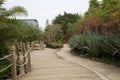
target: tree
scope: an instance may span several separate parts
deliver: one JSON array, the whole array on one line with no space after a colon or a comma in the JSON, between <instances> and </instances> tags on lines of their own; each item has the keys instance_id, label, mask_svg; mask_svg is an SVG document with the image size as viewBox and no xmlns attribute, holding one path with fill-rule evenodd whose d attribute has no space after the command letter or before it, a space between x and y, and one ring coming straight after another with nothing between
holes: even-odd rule
<instances>
[{"instance_id":1,"label":"tree","mask_svg":"<svg viewBox=\"0 0 120 80\"><path fill-rule=\"evenodd\" d=\"M20 25L18 21L14 18L11 17L15 17L15 16L19 15L17 16L21 15L25 15L26 17L27 13L27 12L23 7L19 6L14 7L9 9L3 8L2 5L4 4L5 0L1 0L0 3L0 32L1 30L0 34L4 36L1 36L0 40L1 39L3 39L8 37L8 34L10 36L10 33L8 33L8 31L11 32L11 34L13 34L12 31L13 32L18 29L17 28L16 26ZM9 18L10 16L11 18Z\"/></svg>"},{"instance_id":2,"label":"tree","mask_svg":"<svg viewBox=\"0 0 120 80\"><path fill-rule=\"evenodd\" d=\"M80 19L76 22L74 23L72 27L73 27L73 35L82 33L83 29L84 17L82 16L80 16Z\"/></svg>"},{"instance_id":3,"label":"tree","mask_svg":"<svg viewBox=\"0 0 120 80\"><path fill-rule=\"evenodd\" d=\"M53 24L60 24L62 27L63 34L65 35L69 29L69 25L75 22L79 19L79 15L77 14L73 14L64 12L64 15L59 15L53 20Z\"/></svg>"},{"instance_id":4,"label":"tree","mask_svg":"<svg viewBox=\"0 0 120 80\"><path fill-rule=\"evenodd\" d=\"M93 18L98 22L99 22L101 11L100 6L101 8L100 2L96 0L90 0L89 2L89 6L88 11L84 14L85 18L89 18L87 19L92 18Z\"/></svg>"},{"instance_id":5,"label":"tree","mask_svg":"<svg viewBox=\"0 0 120 80\"><path fill-rule=\"evenodd\" d=\"M103 13L102 16L105 23L106 21L106 23L111 20L116 19L115 15L116 16L119 17L120 10L119 9L120 4L120 0L102 0L102 5L101 3L102 7L101 5L102 13Z\"/></svg>"},{"instance_id":6,"label":"tree","mask_svg":"<svg viewBox=\"0 0 120 80\"><path fill-rule=\"evenodd\" d=\"M51 24L53 25L48 25L45 30L45 35L47 42L54 42L58 40L61 36L62 34L62 32L61 27L62 29L61 25L57 24Z\"/></svg>"},{"instance_id":7,"label":"tree","mask_svg":"<svg viewBox=\"0 0 120 80\"><path fill-rule=\"evenodd\" d=\"M85 25L89 23L95 27L102 24L106 24L108 27L112 26L116 27L116 30L120 30L119 29L120 25L120 8L119 10L120 6L119 8L120 4L120 0L104 0L100 1L94 0L90 0L89 2L89 6L88 11L84 14L85 18L84 17L85 21L84 19L85 22L84 23ZM118 32L120 31L117 31Z\"/></svg>"},{"instance_id":8,"label":"tree","mask_svg":"<svg viewBox=\"0 0 120 80\"><path fill-rule=\"evenodd\" d=\"M2 6L5 2L5 0L0 0L0 35L1 33L0 38L0 57L6 54L8 54L8 46L13 44L14 43L23 41L22 42L32 41L35 40L39 40L41 35L42 31L37 28L33 26L31 26L19 21L14 17L24 15L26 16L27 15L27 11L23 8L24 7L18 6L8 9L2 7Z\"/></svg>"}]
</instances>

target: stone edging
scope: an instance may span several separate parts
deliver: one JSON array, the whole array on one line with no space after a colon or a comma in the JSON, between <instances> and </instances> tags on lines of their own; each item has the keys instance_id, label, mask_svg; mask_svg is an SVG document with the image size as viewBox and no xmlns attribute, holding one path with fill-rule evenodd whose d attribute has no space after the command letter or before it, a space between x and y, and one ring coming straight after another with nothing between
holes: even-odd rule
<instances>
[{"instance_id":1,"label":"stone edging","mask_svg":"<svg viewBox=\"0 0 120 80\"><path fill-rule=\"evenodd\" d=\"M63 58L65 57L60 56L60 51L56 52L56 55L59 57L61 57L65 60L79 65L88 69L93 72L102 80L111 80L107 78L109 77L107 77L98 71L86 65L84 65L80 63L67 59Z\"/></svg>"}]
</instances>

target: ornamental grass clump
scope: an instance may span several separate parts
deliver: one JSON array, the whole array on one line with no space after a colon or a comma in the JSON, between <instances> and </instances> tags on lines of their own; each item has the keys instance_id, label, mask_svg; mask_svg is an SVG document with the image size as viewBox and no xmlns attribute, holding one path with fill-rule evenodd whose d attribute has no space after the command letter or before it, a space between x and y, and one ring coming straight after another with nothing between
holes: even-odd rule
<instances>
[{"instance_id":1,"label":"ornamental grass clump","mask_svg":"<svg viewBox=\"0 0 120 80\"><path fill-rule=\"evenodd\" d=\"M77 49L77 53L78 51L80 55L81 53L87 55L95 56L99 56L100 54L100 44L99 46L100 42L100 36L92 33L88 33L86 34L80 35L76 35L72 37L69 41L70 47L71 45L72 50L76 51Z\"/></svg>"},{"instance_id":2,"label":"ornamental grass clump","mask_svg":"<svg viewBox=\"0 0 120 80\"><path fill-rule=\"evenodd\" d=\"M114 34L112 35L106 36L105 35L101 41L102 43L101 47L103 52L105 53L103 54L107 54L120 57L120 35L118 34Z\"/></svg>"},{"instance_id":3,"label":"ornamental grass clump","mask_svg":"<svg viewBox=\"0 0 120 80\"><path fill-rule=\"evenodd\" d=\"M118 64L117 62L120 61L120 36L119 34L105 35L100 35L90 32L89 32L85 34L76 35L72 37L69 41L69 44L73 51L75 51L78 55L82 55L81 54L85 56L88 56L93 58L97 58L101 60L105 60L104 59L109 63L113 63L115 62L117 63L116 65L120 65L119 62Z\"/></svg>"},{"instance_id":4,"label":"ornamental grass clump","mask_svg":"<svg viewBox=\"0 0 120 80\"><path fill-rule=\"evenodd\" d=\"M79 52L83 52L84 50L85 42L84 37L85 39L85 36L79 35L80 36L76 35L72 37L69 41L70 47L71 45L72 50ZM81 38L80 39L80 37L81 37Z\"/></svg>"}]
</instances>

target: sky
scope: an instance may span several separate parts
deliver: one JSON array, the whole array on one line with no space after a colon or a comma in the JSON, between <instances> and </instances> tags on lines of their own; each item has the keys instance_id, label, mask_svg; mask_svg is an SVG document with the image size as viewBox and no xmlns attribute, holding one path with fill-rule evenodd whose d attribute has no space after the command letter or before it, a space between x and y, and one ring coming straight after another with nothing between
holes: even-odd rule
<instances>
[{"instance_id":1,"label":"sky","mask_svg":"<svg viewBox=\"0 0 120 80\"><path fill-rule=\"evenodd\" d=\"M28 12L28 16L26 17L17 17L19 18L24 19L28 18L26 19L37 19L39 23L39 27L43 28L43 29L45 28L46 20L48 19L51 24L52 21L57 15L62 14L65 12L69 13L73 13L73 14L75 13L84 14L84 12L86 12L89 6L89 0L6 0L5 5L4 3L4 7L9 8L10 8L14 6L23 6Z\"/></svg>"}]
</instances>

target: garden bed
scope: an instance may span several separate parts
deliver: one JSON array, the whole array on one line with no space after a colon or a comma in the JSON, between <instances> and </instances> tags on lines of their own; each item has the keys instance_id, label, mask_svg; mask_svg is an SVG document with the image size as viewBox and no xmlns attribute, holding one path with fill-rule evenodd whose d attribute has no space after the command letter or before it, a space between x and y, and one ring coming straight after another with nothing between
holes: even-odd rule
<instances>
[{"instance_id":1,"label":"garden bed","mask_svg":"<svg viewBox=\"0 0 120 80\"><path fill-rule=\"evenodd\" d=\"M72 37L69 41L70 46L72 49L72 51L76 53L76 54L81 56L84 57L99 61L106 62L104 63L112 64L118 66L120 66L120 62L119 64L120 60L120 36L119 34L105 35L100 35L93 33L89 32L91 33L86 34L76 35Z\"/></svg>"}]
</instances>

